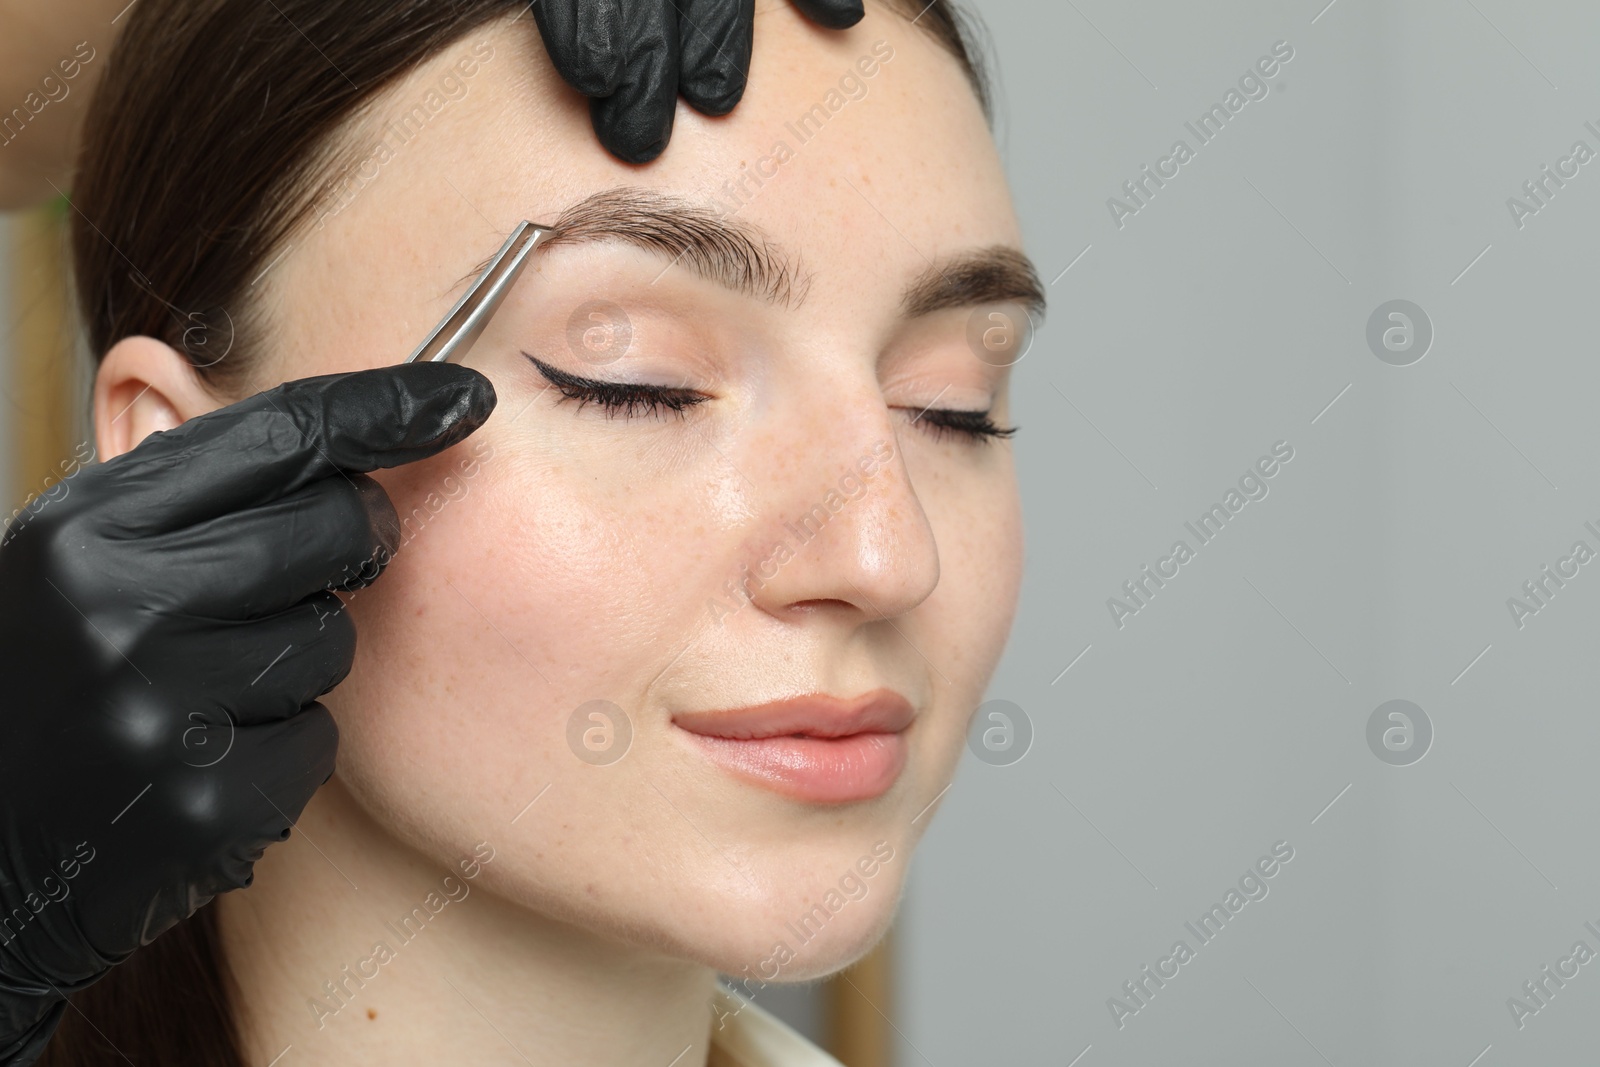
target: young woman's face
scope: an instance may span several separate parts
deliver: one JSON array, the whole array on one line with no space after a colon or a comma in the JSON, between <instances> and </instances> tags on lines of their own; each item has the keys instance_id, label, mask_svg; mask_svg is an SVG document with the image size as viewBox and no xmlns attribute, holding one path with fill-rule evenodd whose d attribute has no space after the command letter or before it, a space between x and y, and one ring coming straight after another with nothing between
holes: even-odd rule
<instances>
[{"instance_id":1,"label":"young woman's face","mask_svg":"<svg viewBox=\"0 0 1600 1067\"><path fill-rule=\"evenodd\" d=\"M1020 322L1028 275L1005 251L1021 244L996 153L972 89L955 61L909 20L875 9L849 33L820 32L778 3L760 13L750 87L732 116L710 120L680 106L670 148L648 167L621 165L595 145L585 102L555 80L528 19L473 34L388 94L345 144L361 160L310 230L257 283L275 329L259 384L401 361L519 219L547 222L582 203L569 237L541 250L466 362L495 381L499 407L485 428L442 457L379 475L406 524L406 540L380 582L347 598L360 636L354 672L326 699L342 729L335 784L400 840L449 867L484 840L496 849L479 882L518 904L616 938L761 979L800 979L836 969L866 950L890 921L914 845L953 773L1013 615L1023 548L1010 442L983 436L979 412L1008 427L1006 322ZM622 389L585 397L586 379Z\"/></svg>"}]
</instances>

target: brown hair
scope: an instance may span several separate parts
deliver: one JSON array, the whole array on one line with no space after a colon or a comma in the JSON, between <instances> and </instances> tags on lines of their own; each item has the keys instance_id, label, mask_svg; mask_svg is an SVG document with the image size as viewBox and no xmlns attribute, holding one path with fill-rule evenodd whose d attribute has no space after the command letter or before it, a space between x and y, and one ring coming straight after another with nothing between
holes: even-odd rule
<instances>
[{"instance_id":1,"label":"brown hair","mask_svg":"<svg viewBox=\"0 0 1600 1067\"><path fill-rule=\"evenodd\" d=\"M352 162L337 136L380 92L449 45L493 20L527 10L527 0L162 0L143 0L131 9L85 120L82 152L73 192L72 250L77 291L90 347L98 360L121 337L154 336L186 355L210 386L223 395L240 390L251 370L253 353L269 326L250 297L253 283L334 190ZM40 1064L73 1067L128 1062L242 1067L229 972L219 947L214 910L205 906L76 996ZM957 57L988 114L988 92L966 21L946 0L884 0Z\"/></svg>"}]
</instances>

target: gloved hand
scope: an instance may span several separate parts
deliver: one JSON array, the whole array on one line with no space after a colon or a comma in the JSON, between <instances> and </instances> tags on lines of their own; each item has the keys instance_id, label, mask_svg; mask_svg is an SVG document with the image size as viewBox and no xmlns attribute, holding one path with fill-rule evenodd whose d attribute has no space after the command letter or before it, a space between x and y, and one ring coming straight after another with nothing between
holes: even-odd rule
<instances>
[{"instance_id":1,"label":"gloved hand","mask_svg":"<svg viewBox=\"0 0 1600 1067\"><path fill-rule=\"evenodd\" d=\"M628 163L646 163L660 154L670 137L677 94L702 113L715 116L729 113L742 97L750 61L755 0L533 0L532 10L557 71L570 86L591 99L591 116L596 133L609 151ZM801 13L816 24L835 30L852 26L864 16L863 0L792 0Z\"/></svg>"},{"instance_id":2,"label":"gloved hand","mask_svg":"<svg viewBox=\"0 0 1600 1067\"><path fill-rule=\"evenodd\" d=\"M315 790L333 774L337 741L335 721L317 699L345 678L354 661L355 629L332 588L358 589L374 580L399 544L400 522L384 490L364 472L420 460L461 441L485 421L497 400L487 377L457 364L427 362L295 380L149 437L128 453L78 472L0 550L0 970L0 1064L33 1063L66 1009L64 1000L222 892L250 885L253 865L270 843L284 839Z\"/></svg>"}]
</instances>

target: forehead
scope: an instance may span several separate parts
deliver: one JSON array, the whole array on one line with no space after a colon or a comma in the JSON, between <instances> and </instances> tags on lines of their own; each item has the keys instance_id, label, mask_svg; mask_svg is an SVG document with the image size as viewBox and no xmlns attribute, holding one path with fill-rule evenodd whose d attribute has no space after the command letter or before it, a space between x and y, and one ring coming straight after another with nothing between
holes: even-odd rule
<instances>
[{"instance_id":1,"label":"forehead","mask_svg":"<svg viewBox=\"0 0 1600 1067\"><path fill-rule=\"evenodd\" d=\"M388 90L340 137L344 174L314 213L315 222L272 277L267 299L296 314L276 316L290 333L320 319L333 329L365 325L421 335L450 303L449 291L522 218L551 221L564 207L599 190L628 185L672 191L766 231L814 277L813 293L836 320L880 315L897 307L904 283L944 252L1020 240L999 160L975 95L957 61L908 20L869 4L867 17L849 32L821 33L781 3L758 12L750 82L741 105L725 118L706 118L679 103L672 140L659 160L641 167L620 163L600 148L590 126L587 102L562 84L544 55L531 19L493 24L466 37ZM303 335L295 348L320 347Z\"/></svg>"}]
</instances>

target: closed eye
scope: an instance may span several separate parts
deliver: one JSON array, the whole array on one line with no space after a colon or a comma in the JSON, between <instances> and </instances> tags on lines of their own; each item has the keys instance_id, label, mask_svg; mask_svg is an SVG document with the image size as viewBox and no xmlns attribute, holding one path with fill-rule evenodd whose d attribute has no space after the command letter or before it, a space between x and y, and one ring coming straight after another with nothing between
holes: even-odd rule
<instances>
[{"instance_id":1,"label":"closed eye","mask_svg":"<svg viewBox=\"0 0 1600 1067\"><path fill-rule=\"evenodd\" d=\"M529 353L522 353L562 395L563 399L577 400L579 409L590 403L597 404L611 417L632 418L641 415L660 417L663 412L669 412L681 419L687 409L712 398L701 393L685 388L598 381L570 374L546 363Z\"/></svg>"},{"instance_id":2,"label":"closed eye","mask_svg":"<svg viewBox=\"0 0 1600 1067\"><path fill-rule=\"evenodd\" d=\"M971 440L985 442L992 440L1009 438L1015 434L1020 427L999 427L993 420L989 411L929 408L923 411L912 421L916 424L924 426L936 440L952 434L959 435Z\"/></svg>"}]
</instances>

